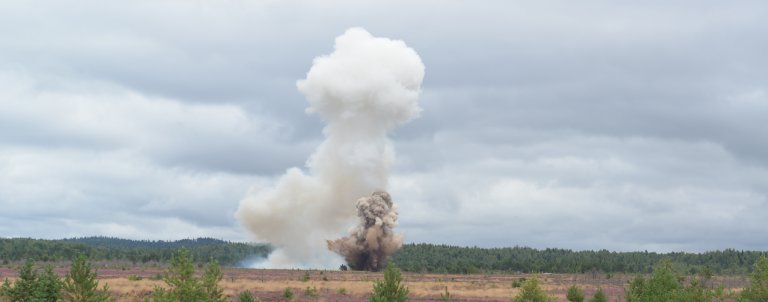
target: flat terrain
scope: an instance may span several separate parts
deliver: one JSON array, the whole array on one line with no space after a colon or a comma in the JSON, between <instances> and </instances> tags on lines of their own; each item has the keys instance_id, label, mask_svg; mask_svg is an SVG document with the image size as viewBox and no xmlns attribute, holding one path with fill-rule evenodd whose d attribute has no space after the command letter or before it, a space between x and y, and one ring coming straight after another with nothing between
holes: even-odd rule
<instances>
[{"instance_id":1,"label":"flat terrain","mask_svg":"<svg viewBox=\"0 0 768 302\"><path fill-rule=\"evenodd\" d=\"M382 273L309 270L226 269L224 269L224 278L220 283L226 295L235 298L241 291L249 290L263 301L288 301L282 296L286 288L292 289L294 301L365 301L372 290L372 285L375 280L383 278ZM468 275L403 273L406 283L410 290L410 301L440 301L440 294L447 289L454 301L510 301L519 289L512 286L513 282L522 278L530 278L534 276L530 274L474 274ZM110 290L119 301L132 301L150 296L154 287L166 284L157 278L165 271L161 268L149 268L130 267L122 269L98 269L100 282L109 284ZM608 276L604 274L543 274L538 276L544 288L548 293L556 296L559 301L565 301L565 293L570 285L577 284L590 297L598 287L602 287L612 302L623 295L624 288L633 275L618 275ZM746 277L730 276L728 277L715 277L710 283L724 286L728 289L739 289L747 282ZM0 278L14 278L16 271L0 267ZM58 274L65 275L65 269L59 269ZM308 273L310 280L305 280Z\"/></svg>"}]
</instances>

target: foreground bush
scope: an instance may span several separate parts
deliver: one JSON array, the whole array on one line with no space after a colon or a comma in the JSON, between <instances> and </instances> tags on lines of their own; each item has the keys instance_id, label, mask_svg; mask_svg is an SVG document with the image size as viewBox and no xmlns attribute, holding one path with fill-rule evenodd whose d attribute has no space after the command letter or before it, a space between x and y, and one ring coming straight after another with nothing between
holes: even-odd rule
<instances>
[{"instance_id":1,"label":"foreground bush","mask_svg":"<svg viewBox=\"0 0 768 302\"><path fill-rule=\"evenodd\" d=\"M740 302L755 301L768 301L768 259L766 256L762 256L757 262L753 273L752 273L750 285L743 290L736 300Z\"/></svg>"},{"instance_id":2,"label":"foreground bush","mask_svg":"<svg viewBox=\"0 0 768 302\"><path fill-rule=\"evenodd\" d=\"M102 302L111 300L108 290L107 284L101 289L98 288L97 274L91 267L85 256L80 255L72 264L69 272L63 284L65 301L80 302Z\"/></svg>"},{"instance_id":3,"label":"foreground bush","mask_svg":"<svg viewBox=\"0 0 768 302\"><path fill-rule=\"evenodd\" d=\"M546 294L540 286L538 278L534 277L525 281L521 286L521 289L518 293L513 299L513 302L553 302L557 300L554 297Z\"/></svg>"},{"instance_id":4,"label":"foreground bush","mask_svg":"<svg viewBox=\"0 0 768 302\"><path fill-rule=\"evenodd\" d=\"M572 285L569 289L566 296L567 300L571 302L583 302L585 298L585 295L582 290L574 285Z\"/></svg>"},{"instance_id":5,"label":"foreground bush","mask_svg":"<svg viewBox=\"0 0 768 302\"><path fill-rule=\"evenodd\" d=\"M227 301L222 296L223 290L218 286L218 282L222 279L223 275L217 262L213 261L209 263L201 279L198 279L195 275L195 269L193 259L188 253L186 249L182 248L171 260L171 264L163 279L169 287L168 289L156 287L153 294L153 301L160 302L169 302L173 301L184 302L220 302Z\"/></svg>"},{"instance_id":6,"label":"foreground bush","mask_svg":"<svg viewBox=\"0 0 768 302\"><path fill-rule=\"evenodd\" d=\"M588 301L590 302L608 302L608 300L605 294L602 289L603 288L598 288L598 289L593 296L593 298Z\"/></svg>"},{"instance_id":7,"label":"foreground bush","mask_svg":"<svg viewBox=\"0 0 768 302\"><path fill-rule=\"evenodd\" d=\"M663 260L656 266L649 280L645 280L641 275L631 282L626 294L626 302L655 302L659 301L678 302L698 302L721 301L725 301L725 295L722 288L713 290L702 286L702 282L694 278L687 287L680 282L684 279L672 268L671 262L667 260ZM765 301L763 300L753 300L756 301Z\"/></svg>"},{"instance_id":8,"label":"foreground bush","mask_svg":"<svg viewBox=\"0 0 768 302\"><path fill-rule=\"evenodd\" d=\"M11 284L6 278L0 290L0 295L5 297L12 302L43 301L59 301L62 296L61 291L63 284L61 280L53 271L52 266L47 266L42 274L33 268L34 264L33 260L27 260L21 268L19 272L19 278Z\"/></svg>"},{"instance_id":9,"label":"foreground bush","mask_svg":"<svg viewBox=\"0 0 768 302\"><path fill-rule=\"evenodd\" d=\"M391 262L387 266L384 272L384 281L379 280L374 283L373 295L370 297L369 301L374 302L400 302L407 301L407 299L409 292L408 288L403 283L403 282L400 270Z\"/></svg>"}]
</instances>

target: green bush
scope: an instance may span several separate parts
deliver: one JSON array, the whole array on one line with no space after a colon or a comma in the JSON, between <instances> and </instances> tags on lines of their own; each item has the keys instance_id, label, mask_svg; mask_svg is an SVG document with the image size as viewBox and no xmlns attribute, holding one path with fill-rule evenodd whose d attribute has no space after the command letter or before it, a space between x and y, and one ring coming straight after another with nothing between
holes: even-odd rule
<instances>
[{"instance_id":1,"label":"green bush","mask_svg":"<svg viewBox=\"0 0 768 302\"><path fill-rule=\"evenodd\" d=\"M307 287L305 291L305 296L311 298L317 298L318 296L318 292L316 287Z\"/></svg>"},{"instance_id":2,"label":"green bush","mask_svg":"<svg viewBox=\"0 0 768 302\"><path fill-rule=\"evenodd\" d=\"M0 296L6 297L12 302L43 301L57 301L61 300L63 283L59 277L55 273L52 266L47 266L42 274L33 269L34 261L28 259L19 271L19 277L12 283L6 279L0 288Z\"/></svg>"},{"instance_id":3,"label":"green bush","mask_svg":"<svg viewBox=\"0 0 768 302\"><path fill-rule=\"evenodd\" d=\"M517 295L513 298L513 302L553 302L557 300L554 297L546 294L540 286L538 278L534 277L534 278L529 279L522 283L521 288Z\"/></svg>"},{"instance_id":4,"label":"green bush","mask_svg":"<svg viewBox=\"0 0 768 302\"><path fill-rule=\"evenodd\" d=\"M679 302L697 302L724 301L726 297L722 287L713 290L702 285L702 281L694 278L687 287L681 283L682 277L673 269L672 264L669 260L661 260L655 268L650 278L647 280L641 276L636 277L630 284L625 297L627 302L654 302L658 301ZM746 301L766 301L764 300L755 300L747 299Z\"/></svg>"},{"instance_id":5,"label":"green bush","mask_svg":"<svg viewBox=\"0 0 768 302\"><path fill-rule=\"evenodd\" d=\"M391 261L387 266L384 272L384 280L377 280L374 284L373 293L369 300L372 302L400 302L407 301L409 290L403 283L403 282L400 270Z\"/></svg>"},{"instance_id":6,"label":"green bush","mask_svg":"<svg viewBox=\"0 0 768 302\"><path fill-rule=\"evenodd\" d=\"M768 301L768 258L762 255L755 265L755 268L751 276L751 280L750 285L743 289L739 296L737 297L737 301L741 302L744 301Z\"/></svg>"},{"instance_id":7,"label":"green bush","mask_svg":"<svg viewBox=\"0 0 768 302\"><path fill-rule=\"evenodd\" d=\"M452 301L450 297L450 291L449 293L448 288L446 285L445 290L445 292L443 293L441 293L441 301L445 302L449 302Z\"/></svg>"},{"instance_id":8,"label":"green bush","mask_svg":"<svg viewBox=\"0 0 768 302\"><path fill-rule=\"evenodd\" d=\"M590 302L608 302L607 298L602 289L603 288L598 288L598 289L593 296L593 298L588 301Z\"/></svg>"},{"instance_id":9,"label":"green bush","mask_svg":"<svg viewBox=\"0 0 768 302\"><path fill-rule=\"evenodd\" d=\"M101 289L98 288L99 284L97 280L97 275L84 255L80 255L77 259L72 262L69 273L67 275L63 284L65 300L68 301L101 302L111 300L108 290L107 284Z\"/></svg>"},{"instance_id":10,"label":"green bush","mask_svg":"<svg viewBox=\"0 0 768 302\"><path fill-rule=\"evenodd\" d=\"M566 297L568 301L575 302L583 302L585 298L585 295L583 291L579 288L574 285L572 285L568 290Z\"/></svg>"},{"instance_id":11,"label":"green bush","mask_svg":"<svg viewBox=\"0 0 768 302\"><path fill-rule=\"evenodd\" d=\"M170 289L165 289L156 287L153 296L153 300L157 302L163 301L191 301L220 302L227 301L222 296L222 289L218 287L218 283L222 278L222 272L217 262L213 261L208 264L201 280L195 276L195 266L192 258L188 253L186 249L182 248L171 260L171 265L166 272L164 280Z\"/></svg>"},{"instance_id":12,"label":"green bush","mask_svg":"<svg viewBox=\"0 0 768 302\"><path fill-rule=\"evenodd\" d=\"M293 293L291 289L290 288L286 288L283 293L283 296L289 300L293 298Z\"/></svg>"},{"instance_id":13,"label":"green bush","mask_svg":"<svg viewBox=\"0 0 768 302\"><path fill-rule=\"evenodd\" d=\"M256 302L260 300L256 299L250 291L246 290L246 291L241 292L238 297L238 302Z\"/></svg>"},{"instance_id":14,"label":"green bush","mask_svg":"<svg viewBox=\"0 0 768 302\"><path fill-rule=\"evenodd\" d=\"M512 283L512 287L514 288L518 288L522 286L522 285L526 280L526 278L521 278L514 280Z\"/></svg>"},{"instance_id":15,"label":"green bush","mask_svg":"<svg viewBox=\"0 0 768 302\"><path fill-rule=\"evenodd\" d=\"M134 274L130 275L126 278L130 281L139 281L143 279L142 277Z\"/></svg>"}]
</instances>

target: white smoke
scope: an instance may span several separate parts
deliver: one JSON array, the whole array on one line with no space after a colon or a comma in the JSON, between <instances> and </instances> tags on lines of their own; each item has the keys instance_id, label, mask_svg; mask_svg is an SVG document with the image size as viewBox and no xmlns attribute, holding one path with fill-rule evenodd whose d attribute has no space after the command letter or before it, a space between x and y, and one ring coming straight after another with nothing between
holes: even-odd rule
<instances>
[{"instance_id":1,"label":"white smoke","mask_svg":"<svg viewBox=\"0 0 768 302\"><path fill-rule=\"evenodd\" d=\"M417 102L424 73L424 66L418 54L402 41L375 37L362 28L351 28L336 39L333 53L315 58L306 78L297 82L297 86L311 104L306 112L320 115L327 125L322 131L326 138L307 162L308 174L295 167L290 169L279 180L275 188L251 194L242 200L236 215L242 224L258 239L274 244L278 249L265 266L280 267L299 266L328 267L339 263L340 259L326 249L326 239L337 237L356 217L355 202L360 196L368 196L371 192L386 190L389 171L395 155L387 134L392 129L418 116L420 109Z\"/></svg>"}]
</instances>

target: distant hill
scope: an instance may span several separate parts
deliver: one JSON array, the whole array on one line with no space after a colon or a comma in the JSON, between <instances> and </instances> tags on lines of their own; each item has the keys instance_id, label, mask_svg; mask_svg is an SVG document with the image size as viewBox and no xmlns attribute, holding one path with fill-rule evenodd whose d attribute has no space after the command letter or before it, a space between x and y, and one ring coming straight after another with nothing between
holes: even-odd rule
<instances>
[{"instance_id":1,"label":"distant hill","mask_svg":"<svg viewBox=\"0 0 768 302\"><path fill-rule=\"evenodd\" d=\"M115 260L130 261L134 263L167 262L182 247L187 248L197 263L203 263L215 258L223 266L233 266L246 259L256 257L265 257L272 251L272 247L266 244L259 244L232 242L209 238L186 239L174 241L160 241L134 240L106 237L84 237L80 238L53 240L22 238L0 238L0 260L11 261L17 261L29 258L39 261L51 261L70 260L79 254L84 254L94 261L109 260Z\"/></svg>"}]
</instances>

